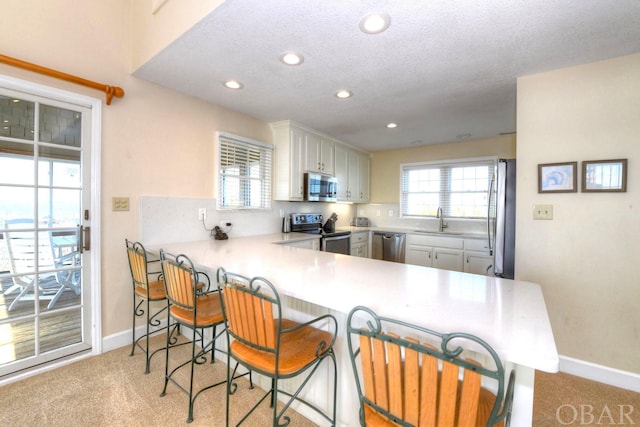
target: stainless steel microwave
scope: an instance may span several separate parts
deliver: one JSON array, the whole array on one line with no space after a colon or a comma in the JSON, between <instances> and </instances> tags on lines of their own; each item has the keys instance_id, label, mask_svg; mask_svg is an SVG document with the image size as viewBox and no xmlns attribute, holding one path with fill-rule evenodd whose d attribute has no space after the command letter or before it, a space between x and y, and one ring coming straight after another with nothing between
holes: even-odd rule
<instances>
[{"instance_id":1,"label":"stainless steel microwave","mask_svg":"<svg viewBox=\"0 0 640 427\"><path fill-rule=\"evenodd\" d=\"M334 176L317 173L304 173L304 201L337 202L337 180Z\"/></svg>"}]
</instances>

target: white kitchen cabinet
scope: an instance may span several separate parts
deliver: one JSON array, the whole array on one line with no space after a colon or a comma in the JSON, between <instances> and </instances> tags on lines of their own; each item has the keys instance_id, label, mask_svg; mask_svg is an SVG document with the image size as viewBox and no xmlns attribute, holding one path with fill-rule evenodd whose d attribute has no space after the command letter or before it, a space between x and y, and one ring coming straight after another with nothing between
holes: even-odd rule
<instances>
[{"instance_id":1,"label":"white kitchen cabinet","mask_svg":"<svg viewBox=\"0 0 640 427\"><path fill-rule=\"evenodd\" d=\"M369 258L369 247L370 237L369 239L370 231L364 231L362 232L352 232L351 237L351 255L360 257Z\"/></svg>"},{"instance_id":2,"label":"white kitchen cabinet","mask_svg":"<svg viewBox=\"0 0 640 427\"><path fill-rule=\"evenodd\" d=\"M358 172L359 176L358 180L359 188L359 193L358 202L369 202L370 198L370 155L367 153L358 152Z\"/></svg>"},{"instance_id":3,"label":"white kitchen cabinet","mask_svg":"<svg viewBox=\"0 0 640 427\"><path fill-rule=\"evenodd\" d=\"M490 252L488 243L486 239L465 239L465 245L464 258L465 262L464 267L464 271L473 274L490 275L494 260Z\"/></svg>"},{"instance_id":4,"label":"white kitchen cabinet","mask_svg":"<svg viewBox=\"0 0 640 427\"><path fill-rule=\"evenodd\" d=\"M341 144L335 144L335 175L337 179L338 187L338 200L362 203L369 201L369 177L370 163L369 154L355 150Z\"/></svg>"},{"instance_id":5,"label":"white kitchen cabinet","mask_svg":"<svg viewBox=\"0 0 640 427\"><path fill-rule=\"evenodd\" d=\"M433 267L447 270L456 271L463 271L464 266L463 261L464 252L462 250L450 249L438 248L434 248L433 253Z\"/></svg>"},{"instance_id":6,"label":"white kitchen cabinet","mask_svg":"<svg viewBox=\"0 0 640 427\"><path fill-rule=\"evenodd\" d=\"M303 201L304 197L304 184L303 179L305 164L303 156L306 138L306 134L304 130L287 122L279 122L271 124L275 149L274 162L274 184L273 199L280 200Z\"/></svg>"},{"instance_id":7,"label":"white kitchen cabinet","mask_svg":"<svg viewBox=\"0 0 640 427\"><path fill-rule=\"evenodd\" d=\"M305 145L305 167L306 171L318 172L330 175L334 175L334 166L335 156L334 152L335 148L335 142L312 132L306 132Z\"/></svg>"},{"instance_id":8,"label":"white kitchen cabinet","mask_svg":"<svg viewBox=\"0 0 640 427\"><path fill-rule=\"evenodd\" d=\"M460 238L444 237L409 233L407 236L405 252L405 263L456 271L463 271L464 265L464 240Z\"/></svg>"}]
</instances>

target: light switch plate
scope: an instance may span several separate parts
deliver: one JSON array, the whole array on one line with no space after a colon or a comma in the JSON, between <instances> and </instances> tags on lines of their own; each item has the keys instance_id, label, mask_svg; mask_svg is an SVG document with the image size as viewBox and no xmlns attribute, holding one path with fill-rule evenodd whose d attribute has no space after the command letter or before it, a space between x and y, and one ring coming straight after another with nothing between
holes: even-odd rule
<instances>
[{"instance_id":1,"label":"light switch plate","mask_svg":"<svg viewBox=\"0 0 640 427\"><path fill-rule=\"evenodd\" d=\"M127 197L113 197L112 200L112 211L129 211L129 198Z\"/></svg>"},{"instance_id":2,"label":"light switch plate","mask_svg":"<svg viewBox=\"0 0 640 427\"><path fill-rule=\"evenodd\" d=\"M533 205L533 220L553 220L553 205L545 204L539 204L537 205Z\"/></svg>"}]
</instances>

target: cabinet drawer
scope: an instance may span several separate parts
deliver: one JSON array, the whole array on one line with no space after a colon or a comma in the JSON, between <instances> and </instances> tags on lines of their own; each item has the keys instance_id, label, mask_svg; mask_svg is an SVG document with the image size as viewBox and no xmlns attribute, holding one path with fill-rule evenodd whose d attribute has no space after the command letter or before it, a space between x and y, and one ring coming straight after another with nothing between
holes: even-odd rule
<instances>
[{"instance_id":1,"label":"cabinet drawer","mask_svg":"<svg viewBox=\"0 0 640 427\"><path fill-rule=\"evenodd\" d=\"M464 239L460 238L435 236L418 234L407 234L407 244L426 246L445 248L454 249L464 249Z\"/></svg>"},{"instance_id":2,"label":"cabinet drawer","mask_svg":"<svg viewBox=\"0 0 640 427\"><path fill-rule=\"evenodd\" d=\"M489 245L487 239L483 238L484 239L465 239L464 244L464 249L466 250L484 252L489 252Z\"/></svg>"},{"instance_id":3,"label":"cabinet drawer","mask_svg":"<svg viewBox=\"0 0 640 427\"><path fill-rule=\"evenodd\" d=\"M367 232L352 233L351 238L351 242L354 243L359 243L368 242L369 238L369 233Z\"/></svg>"}]
</instances>

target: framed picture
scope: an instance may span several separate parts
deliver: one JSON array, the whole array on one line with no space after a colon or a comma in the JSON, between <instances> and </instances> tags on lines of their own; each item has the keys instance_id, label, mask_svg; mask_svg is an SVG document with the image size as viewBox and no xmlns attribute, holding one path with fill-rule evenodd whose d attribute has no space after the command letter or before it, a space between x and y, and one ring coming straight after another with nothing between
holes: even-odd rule
<instances>
[{"instance_id":1,"label":"framed picture","mask_svg":"<svg viewBox=\"0 0 640 427\"><path fill-rule=\"evenodd\" d=\"M627 159L616 159L614 160L586 161L582 161L582 192L626 192L627 172Z\"/></svg>"},{"instance_id":2,"label":"framed picture","mask_svg":"<svg viewBox=\"0 0 640 427\"><path fill-rule=\"evenodd\" d=\"M577 192L577 162L567 162L563 163L538 164L538 193L545 193Z\"/></svg>"}]
</instances>

